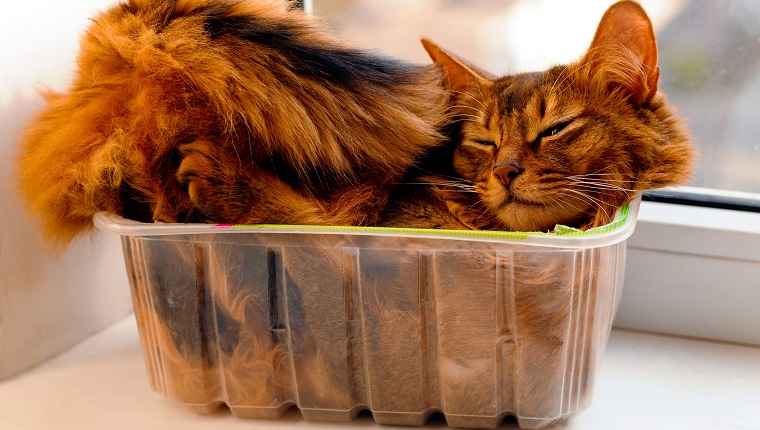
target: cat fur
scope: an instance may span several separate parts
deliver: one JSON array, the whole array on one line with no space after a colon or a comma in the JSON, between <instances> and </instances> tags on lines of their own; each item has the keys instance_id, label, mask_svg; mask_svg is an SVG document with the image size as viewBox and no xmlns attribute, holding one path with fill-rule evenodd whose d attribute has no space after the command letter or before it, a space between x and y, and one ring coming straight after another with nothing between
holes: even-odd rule
<instances>
[{"instance_id":1,"label":"cat fur","mask_svg":"<svg viewBox=\"0 0 760 430\"><path fill-rule=\"evenodd\" d=\"M441 144L440 126L445 118L448 97L441 84L441 72L434 66L415 66L350 47L330 36L315 19L299 11L288 11L286 2L271 0L127 0L96 16L81 38L75 80L67 92L45 94L47 104L22 137L18 173L19 192L30 213L40 219L45 236L63 245L90 227L93 214L103 210L136 220L170 222L209 221L195 210L190 191L177 177L182 148L197 142L234 157L235 162L276 177L313 207L350 214L352 224L371 223L395 182L426 150ZM310 210L305 221L291 216L293 222L331 223L332 213ZM356 182L365 187L356 193Z\"/></svg>"},{"instance_id":2,"label":"cat fur","mask_svg":"<svg viewBox=\"0 0 760 430\"><path fill-rule=\"evenodd\" d=\"M456 242L462 249L438 252L435 244L421 246L412 239L363 236L355 241L323 235L278 236L248 238L273 255L271 273L284 273L290 311L290 345L270 334L269 326L248 333L260 333L252 345L268 345L254 353L241 343L236 344L261 372L270 367L269 377L230 365L219 366L236 387L257 387L265 403L285 399L294 387L289 375L297 375L298 396L307 415L321 409L351 413L372 401L373 412L404 411L394 416L399 420L440 410L452 424L458 415L471 417L459 425L493 427L507 413L523 417L556 417L589 403L602 346L609 332L619 273L612 270L624 248L617 246L567 253L545 253L510 246L501 254L478 242ZM578 226L595 226L609 222L615 209L636 196L639 191L684 182L690 174L694 152L688 144L688 134L657 89L656 49L649 19L637 3L624 1L614 4L603 17L589 50L579 62L542 72L496 78L427 41L423 43L446 77L455 119L448 142L431 150L394 190L378 224L439 228L549 228L559 219ZM231 164L230 155L199 141L186 148L180 172L222 172L227 183L193 174L187 179L198 184L197 205L207 213L232 214L244 223L247 208L230 204L245 199L231 191L256 194L260 179L251 168L222 170ZM240 304L248 301L275 314L268 278L252 273L262 270L257 264L245 264L223 244L212 252L213 263L204 267L222 288L204 285L217 298L217 319L228 320L227 327L243 327L254 317ZM568 201L547 219L524 208L504 219L494 210L472 212L473 196L488 205L488 193L550 192L561 181L591 196ZM569 118L573 121L555 134L542 137L558 163L580 166L567 177L520 186L519 179L538 175L541 150L529 152L538 135ZM176 339L163 345L178 375L219 371L216 366L196 367L205 358L183 352ZM495 171L502 161L515 162L526 169L506 184ZM204 385L182 385L174 388L179 399L196 399L204 395ZM146 320L171 321L171 315L154 307ZM557 391L572 388L572 402L557 402ZM286 348L297 348L299 362L282 359ZM494 273L504 273L509 285L495 285ZM573 149L568 131L586 139ZM515 315L501 315L510 300L514 301ZM394 262L382 257L389 248L396 254ZM477 146L480 139L493 139L493 144ZM257 406L258 397L238 406ZM582 315L587 325L571 325ZM372 372L376 365L384 371L380 378ZM567 344L572 339L584 339L577 344ZM586 174L584 183L574 179Z\"/></svg>"},{"instance_id":3,"label":"cat fur","mask_svg":"<svg viewBox=\"0 0 760 430\"><path fill-rule=\"evenodd\" d=\"M624 0L612 6L602 18L590 47L579 61L537 72L495 77L425 39L422 44L442 70L451 98L446 142L428 152L404 177L372 225L426 228L523 231L549 231L558 223L582 229L608 224L619 208L643 191L685 183L690 177L695 155L688 132L658 89L657 49L650 19L638 3ZM320 211L274 176L237 162L232 154L198 142L189 146L178 173L190 183L192 199L201 212L219 223L261 223L263 207L283 223L292 223L292 208ZM345 224L352 224L351 216L341 216ZM359 184L354 192L361 193L363 184Z\"/></svg>"}]
</instances>

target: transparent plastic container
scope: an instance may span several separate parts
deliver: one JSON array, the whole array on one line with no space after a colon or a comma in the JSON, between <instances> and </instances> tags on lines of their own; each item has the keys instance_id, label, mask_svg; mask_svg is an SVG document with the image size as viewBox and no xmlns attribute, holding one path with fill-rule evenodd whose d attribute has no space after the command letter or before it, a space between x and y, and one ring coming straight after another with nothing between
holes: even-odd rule
<instances>
[{"instance_id":1,"label":"transparent plastic container","mask_svg":"<svg viewBox=\"0 0 760 430\"><path fill-rule=\"evenodd\" d=\"M292 226L219 226L191 224L143 224L104 214L95 216L98 228L121 235L145 361L152 389L200 413L211 413L224 402L237 417L278 418L295 405L306 420L349 421L366 409L379 424L423 425L432 413L442 413L450 427L495 428L510 414L524 428L541 428L589 407L595 379L621 291L625 260L625 241L634 230L640 199L622 209L612 224L585 233L563 228L552 234Z\"/></svg>"}]
</instances>

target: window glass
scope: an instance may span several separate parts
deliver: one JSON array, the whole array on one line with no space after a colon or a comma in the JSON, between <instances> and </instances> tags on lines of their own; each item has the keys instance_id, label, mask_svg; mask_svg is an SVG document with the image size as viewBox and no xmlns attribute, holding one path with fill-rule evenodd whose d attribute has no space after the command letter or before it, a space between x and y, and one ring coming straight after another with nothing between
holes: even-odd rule
<instances>
[{"instance_id":1,"label":"window glass","mask_svg":"<svg viewBox=\"0 0 760 430\"><path fill-rule=\"evenodd\" d=\"M694 179L690 185L725 190L760 193L760 2L752 0L641 0L654 23L660 53L661 89L687 120L700 154ZM312 0L313 12L326 20L340 36L358 45L411 61L423 63L429 61L418 41L421 36L427 37L497 75L542 69L578 59L590 43L601 15L613 0Z\"/></svg>"}]
</instances>

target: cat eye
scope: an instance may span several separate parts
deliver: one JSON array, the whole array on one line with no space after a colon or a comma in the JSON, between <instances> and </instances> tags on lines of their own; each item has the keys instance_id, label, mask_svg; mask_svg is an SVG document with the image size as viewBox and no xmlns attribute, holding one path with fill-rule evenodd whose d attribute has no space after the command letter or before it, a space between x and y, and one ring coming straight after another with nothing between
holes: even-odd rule
<instances>
[{"instance_id":1,"label":"cat eye","mask_svg":"<svg viewBox=\"0 0 760 430\"><path fill-rule=\"evenodd\" d=\"M496 146L495 142L494 141L484 140L475 140L475 143L485 146Z\"/></svg>"},{"instance_id":2,"label":"cat eye","mask_svg":"<svg viewBox=\"0 0 760 430\"><path fill-rule=\"evenodd\" d=\"M549 128L545 130L538 136L536 140L539 140L546 137L550 137L555 135L559 133L569 125L573 121L567 121L554 125Z\"/></svg>"}]
</instances>

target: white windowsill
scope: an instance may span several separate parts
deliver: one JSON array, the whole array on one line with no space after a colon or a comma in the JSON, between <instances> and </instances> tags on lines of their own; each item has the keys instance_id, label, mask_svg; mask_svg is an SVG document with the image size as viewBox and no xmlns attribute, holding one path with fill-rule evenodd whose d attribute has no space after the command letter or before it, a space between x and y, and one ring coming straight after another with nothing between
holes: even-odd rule
<instances>
[{"instance_id":1,"label":"white windowsill","mask_svg":"<svg viewBox=\"0 0 760 430\"><path fill-rule=\"evenodd\" d=\"M661 429L760 429L760 348L700 341L617 330L613 331L597 380L593 404L590 409L554 427L565 430L626 429L646 430ZM179 429L309 429L392 428L377 425L367 416L347 424L305 423L295 411L281 420L267 421L240 419L223 410L210 416L200 416L168 401L150 390L145 372L134 317L130 316L65 353L33 370L0 384L0 428L7 430L48 429L130 429L150 430ZM436 422L425 427L445 428L444 423ZM510 424L503 428L517 428Z\"/></svg>"},{"instance_id":2,"label":"white windowsill","mask_svg":"<svg viewBox=\"0 0 760 430\"><path fill-rule=\"evenodd\" d=\"M747 212L654 202L642 202L636 227L636 233L629 242L630 246L643 247L694 254L760 262L760 213ZM709 236L710 240L704 240Z\"/></svg>"},{"instance_id":3,"label":"white windowsill","mask_svg":"<svg viewBox=\"0 0 760 430\"><path fill-rule=\"evenodd\" d=\"M634 234L629 238L623 294L615 325L624 328L755 345L760 345L760 221L760 213L755 213L648 202L642 202Z\"/></svg>"}]
</instances>

